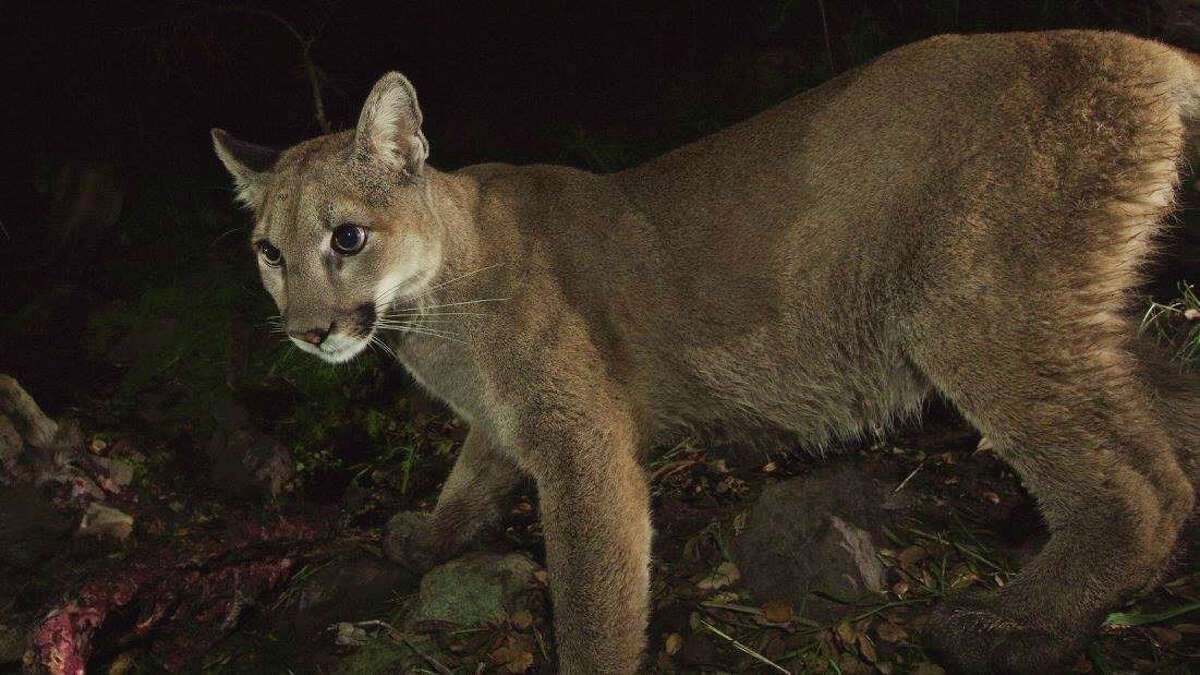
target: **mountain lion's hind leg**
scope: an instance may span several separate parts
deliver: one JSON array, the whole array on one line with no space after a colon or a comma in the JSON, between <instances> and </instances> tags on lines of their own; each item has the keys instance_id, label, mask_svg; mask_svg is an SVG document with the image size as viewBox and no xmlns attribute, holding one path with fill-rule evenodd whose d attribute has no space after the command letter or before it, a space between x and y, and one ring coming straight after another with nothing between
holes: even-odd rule
<instances>
[{"instance_id":1,"label":"mountain lion's hind leg","mask_svg":"<svg viewBox=\"0 0 1200 675\"><path fill-rule=\"evenodd\" d=\"M1136 363L1117 341L1098 331L1093 335L1065 332L1038 335L1038 328L1048 324L1030 319L1011 331L942 331L942 343L924 345L914 357L936 385L995 443L996 453L1010 464L1040 505L1051 535L1043 550L1002 589L948 598L936 608L926 636L948 664L969 672L1051 672L1076 654L1110 610L1156 581L1172 550L1181 527L1193 508L1194 493L1168 432L1136 375ZM1063 349L1073 337L1076 349Z\"/></svg>"},{"instance_id":2,"label":"mountain lion's hind leg","mask_svg":"<svg viewBox=\"0 0 1200 675\"><path fill-rule=\"evenodd\" d=\"M472 429L441 492L432 513L410 511L400 512L390 520L386 527L383 548L388 557L415 572L421 572L462 552L479 536L498 524L506 512L513 493L524 477L515 464L480 431Z\"/></svg>"}]
</instances>

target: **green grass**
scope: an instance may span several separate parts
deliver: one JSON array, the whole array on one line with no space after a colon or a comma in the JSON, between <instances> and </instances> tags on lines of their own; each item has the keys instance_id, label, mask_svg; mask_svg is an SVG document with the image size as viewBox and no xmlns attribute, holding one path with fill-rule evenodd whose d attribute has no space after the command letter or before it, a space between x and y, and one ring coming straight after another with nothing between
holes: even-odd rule
<instances>
[{"instance_id":1,"label":"green grass","mask_svg":"<svg viewBox=\"0 0 1200 675\"><path fill-rule=\"evenodd\" d=\"M1200 298L1194 285L1183 280L1178 286L1178 297L1165 303L1151 302L1143 318L1142 331L1156 339L1170 351L1175 359L1188 369L1195 370L1200 367Z\"/></svg>"}]
</instances>

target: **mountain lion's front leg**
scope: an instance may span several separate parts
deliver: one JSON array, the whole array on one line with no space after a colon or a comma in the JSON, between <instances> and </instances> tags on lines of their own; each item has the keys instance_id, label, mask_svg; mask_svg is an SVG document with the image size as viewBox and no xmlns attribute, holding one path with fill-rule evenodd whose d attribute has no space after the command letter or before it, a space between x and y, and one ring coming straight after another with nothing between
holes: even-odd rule
<instances>
[{"instance_id":1,"label":"mountain lion's front leg","mask_svg":"<svg viewBox=\"0 0 1200 675\"><path fill-rule=\"evenodd\" d=\"M461 553L479 536L499 523L503 518L513 492L519 485L523 477L516 465L479 430L471 429L432 513L410 511L400 512L390 520L386 528L383 547L389 558L416 572L422 572Z\"/></svg>"},{"instance_id":2,"label":"mountain lion's front leg","mask_svg":"<svg viewBox=\"0 0 1200 675\"><path fill-rule=\"evenodd\" d=\"M581 414L544 419L536 425L539 431L523 448L537 482L551 586L560 673L631 673L636 671L644 645L644 632L648 615L650 528L648 483L637 460L632 426L609 419L581 421Z\"/></svg>"}]
</instances>

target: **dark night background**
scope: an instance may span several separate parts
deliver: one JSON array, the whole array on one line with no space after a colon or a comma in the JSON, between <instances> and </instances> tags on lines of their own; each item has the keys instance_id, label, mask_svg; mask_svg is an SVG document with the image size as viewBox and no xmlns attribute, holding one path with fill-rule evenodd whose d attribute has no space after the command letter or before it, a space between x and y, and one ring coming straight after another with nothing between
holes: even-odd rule
<instances>
[{"instance_id":1,"label":"dark night background","mask_svg":"<svg viewBox=\"0 0 1200 675\"><path fill-rule=\"evenodd\" d=\"M333 129L351 127L372 82L389 68L405 72L418 88L435 167L452 168L479 161L558 162L604 171L621 169L751 114L899 45L938 33L1088 27L1113 28L1200 48L1199 4L1194 0L1026 0L1002 2L967 0L793 0L758 2L432 2L362 3L314 0L287 3L170 1L150 3L12 3L4 12L0 52L8 66L2 116L4 200L0 200L6 288L0 308L10 315L55 283L68 295L85 278L91 306L196 268L196 246L244 237L227 231L248 220L231 208L227 180L211 152L208 129L218 125L247 140L281 147L319 133L309 72L312 67ZM8 372L28 370L33 354L4 338L0 361ZM79 316L65 322L50 310L57 331L77 329ZM248 270L248 257L227 262ZM78 184L91 176L92 194Z\"/></svg>"},{"instance_id":2,"label":"dark night background","mask_svg":"<svg viewBox=\"0 0 1200 675\"><path fill-rule=\"evenodd\" d=\"M7 2L0 9L0 63L6 64L0 124L0 372L16 376L49 412L80 418L87 430L139 444L151 457L145 470L208 476L213 460L202 452L227 421L221 411L233 405L290 450L297 462L297 502L340 504L365 469L389 472L396 455L371 449L404 435L410 449L398 499L382 503L356 523L375 528L391 508L426 504L449 464L455 437L421 446L385 403L409 400L403 374L372 375L361 365L336 370L295 357L262 324L275 311L259 284L246 241L250 215L234 207L229 178L213 154L208 129L220 126L243 140L282 147L323 132L315 108L314 78L327 121L335 131L351 127L372 84L385 70L403 71L417 87L434 166L446 170L481 161L562 163L602 172L623 169L750 115L908 42L940 33L1091 27L1123 30L1200 51L1200 0L811 0L635 2L357 2L330 0L288 2L163 0L159 2ZM1183 191L1181 223L1147 293L1168 300L1182 281L1200 278L1200 235L1192 177ZM67 577L60 575L36 588L42 594L58 593ZM32 614L42 608L30 595L10 607ZM167 481L173 493L185 494L195 486ZM409 403L427 415L430 403Z\"/></svg>"}]
</instances>

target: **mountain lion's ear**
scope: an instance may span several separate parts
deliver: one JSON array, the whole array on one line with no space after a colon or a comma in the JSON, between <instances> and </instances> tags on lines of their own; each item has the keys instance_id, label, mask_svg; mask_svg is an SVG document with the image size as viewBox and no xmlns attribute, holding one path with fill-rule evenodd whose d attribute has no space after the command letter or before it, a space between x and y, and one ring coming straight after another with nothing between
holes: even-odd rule
<instances>
[{"instance_id":1,"label":"mountain lion's ear","mask_svg":"<svg viewBox=\"0 0 1200 675\"><path fill-rule=\"evenodd\" d=\"M246 205L253 208L259 203L267 177L279 156L280 152L270 148L238 140L223 130L214 128L211 132L216 153L234 179L238 199Z\"/></svg>"},{"instance_id":2,"label":"mountain lion's ear","mask_svg":"<svg viewBox=\"0 0 1200 675\"><path fill-rule=\"evenodd\" d=\"M355 134L355 144L358 151L411 175L419 175L429 152L428 143L421 130L422 116L417 100L415 89L404 76L396 72L389 72L380 78L374 86L363 107Z\"/></svg>"}]
</instances>

